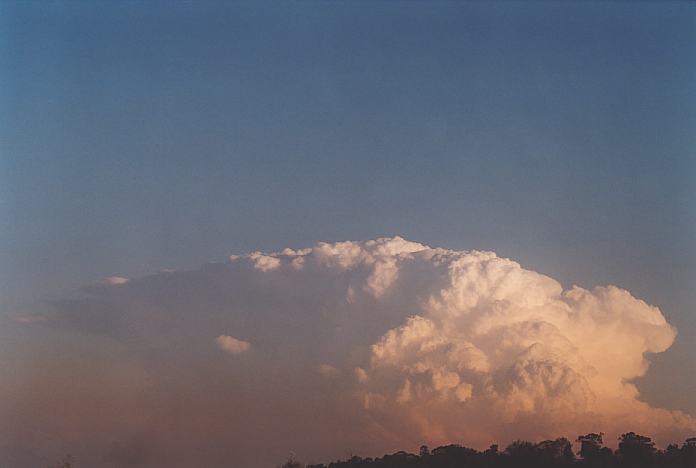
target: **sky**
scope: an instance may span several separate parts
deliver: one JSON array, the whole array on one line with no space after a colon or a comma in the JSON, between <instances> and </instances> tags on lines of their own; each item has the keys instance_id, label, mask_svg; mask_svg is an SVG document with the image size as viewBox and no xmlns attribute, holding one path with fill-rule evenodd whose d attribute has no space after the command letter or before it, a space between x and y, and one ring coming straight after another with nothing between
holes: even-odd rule
<instances>
[{"instance_id":1,"label":"sky","mask_svg":"<svg viewBox=\"0 0 696 468\"><path fill-rule=\"evenodd\" d=\"M319 330L342 344L326 350L320 378L345 377L358 368L378 382L360 395L405 394L403 378L410 380L415 396L418 378L382 374L374 352L410 330L412 314L421 316L437 330L471 327L422 304L440 296L444 274L456 284L460 273L438 271L432 258L400 243L386 254L358 242L359 257L339 252L327 262L319 245L393 237L457 253L444 256L447 265L469 251L490 251L519 263L537 285L537 273L561 286L543 287L544 319L577 347L579 343L549 311L561 306L576 310L574 284L612 305L627 304L664 329L653 346L644 328L615 331L638 343L627 371L615 371L637 389L602 393L617 382L599 384L563 351L563 364L588 380L588 393L625 396L624 404L696 414L696 86L696 6L686 2L595 3L495 2L4 2L0 3L0 337L6 395L37 394L27 407L64 405L90 417L66 416L73 430L47 417L44 431L57 441L49 445L16 413L18 430L0 429L10 466L49 463L68 449L95 463L146 466L186 435L153 429L140 420L136 434L105 401L113 396L126 411L162 392L165 402L190 397L204 415L212 411L201 398L229 403L228 413L253 407L248 420L267 421L263 404L246 401L269 382L261 377L246 386L214 385L228 357L237 375L250 378L252 366L275 369L272 352L261 362L258 340L308 357L317 351L262 331L283 329L281 305L289 299L269 293L271 284L308 308L307 316L297 317L297 340ZM300 451L307 457L344 456L348 451L408 448L422 439L517 437L494 428L484 434L461 434L421 414L432 402L425 389L402 414L394 401L359 420L337 425L338 413L325 412L333 433L379 423L382 445L348 437L355 447ZM240 435L240 426L201 416L199 424L210 429L210 467L230 454L220 448L226 433ZM430 374L432 390L467 394L464 372L450 389L446 361ZM80 436L100 427L93 413L102 412L116 442L98 440L88 449L79 445ZM294 270L274 253L312 247L311 268ZM384 271L411 278L416 281L410 303L379 291L406 287ZM565 419L546 415L531 437L575 427ZM283 409L309 391L298 382L285 396L259 392ZM423 424L415 434L395 433L387 422L406 414ZM74 385L65 376L109 365L109 375ZM234 454L253 467L258 448L248 439ZM85 410L60 398L71 393L96 395ZM333 410L350 413L344 395L325 388ZM257 461L265 467L293 449L268 436L275 460ZM200 386L167 393L165 383L200 378ZM49 381L65 390L52 399L36 390ZM238 295L222 294L220 283L232 278ZM210 335L211 348L197 348L196 333ZM375 299L366 305L346 292L350 288ZM167 350L182 363L179 372L167 366ZM606 293L609 284L627 291L631 299ZM487 345L468 333L465 338L487 355ZM337 324L311 325L335 311ZM329 333L337 327L350 330L344 342ZM514 294L504 299L521 307L530 300ZM281 417L302 420L301 405ZM206 324L197 329L186 314L198 314ZM484 297L502 299L479 285L473 288ZM322 273L339 278L326 284L312 275ZM287 366L303 375L308 360ZM191 344L190 356L168 339ZM344 310L359 308L360 326ZM260 281L248 294L240 285ZM479 393L478 381L471 380L474 401ZM647 311L634 298L660 309ZM294 290L321 299L297 298ZM640 369L646 352L651 369ZM176 284L192 295L178 297ZM482 306L481 319L495 313ZM241 255L241 269L229 255ZM249 310L267 310L253 319ZM510 314L527 317L511 305ZM375 319L381 309L394 312Z\"/></svg>"}]
</instances>

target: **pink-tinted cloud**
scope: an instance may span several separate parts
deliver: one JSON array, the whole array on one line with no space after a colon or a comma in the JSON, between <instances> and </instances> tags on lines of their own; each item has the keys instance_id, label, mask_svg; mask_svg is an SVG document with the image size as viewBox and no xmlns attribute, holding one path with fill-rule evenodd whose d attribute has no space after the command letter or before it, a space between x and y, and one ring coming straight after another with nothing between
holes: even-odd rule
<instances>
[{"instance_id":1,"label":"pink-tinted cloud","mask_svg":"<svg viewBox=\"0 0 696 468\"><path fill-rule=\"evenodd\" d=\"M632 380L645 374L650 366L645 355L669 349L677 333L659 310L615 286L564 289L557 281L490 252L450 250L430 247L396 237L362 242L321 243L306 249L232 256L228 263L212 263L194 271L168 272L86 288L82 297L54 302L50 320L24 324L30 331L5 362L11 377L0 381L0 418L11 423L0 429L1 453L27 464L69 451L91 466L158 466L230 466L271 466L292 451L308 462L343 456L347 450L368 454L429 444L462 442L477 446L520 438L536 439L603 430L610 437L628 429L654 436L659 443L681 440L696 430L693 416L644 403Z\"/></svg>"}]
</instances>

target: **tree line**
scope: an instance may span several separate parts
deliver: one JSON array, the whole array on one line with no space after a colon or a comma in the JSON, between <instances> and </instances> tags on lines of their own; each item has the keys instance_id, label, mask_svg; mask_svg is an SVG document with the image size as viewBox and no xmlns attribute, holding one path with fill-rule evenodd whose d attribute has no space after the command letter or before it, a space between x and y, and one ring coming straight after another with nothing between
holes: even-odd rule
<instances>
[{"instance_id":1,"label":"tree line","mask_svg":"<svg viewBox=\"0 0 696 468\"><path fill-rule=\"evenodd\" d=\"M419 453L415 454L402 451L376 458L353 456L345 460L319 464L305 465L293 459L289 460L279 468L557 468L565 467L586 468L696 468L696 437L690 438L681 444L670 444L665 450L656 448L651 438L631 432L620 435L617 450L604 446L603 433L592 433L578 436L579 451L575 454L571 442L563 437L536 443L520 440L514 441L502 451L497 444L483 451L455 444L438 447L431 450L426 446L421 446Z\"/></svg>"}]
</instances>

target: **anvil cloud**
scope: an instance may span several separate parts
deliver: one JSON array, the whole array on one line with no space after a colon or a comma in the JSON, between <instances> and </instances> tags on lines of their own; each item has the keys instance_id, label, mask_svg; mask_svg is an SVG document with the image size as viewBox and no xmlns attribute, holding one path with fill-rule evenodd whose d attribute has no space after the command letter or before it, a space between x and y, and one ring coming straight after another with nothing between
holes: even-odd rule
<instances>
[{"instance_id":1,"label":"anvil cloud","mask_svg":"<svg viewBox=\"0 0 696 468\"><path fill-rule=\"evenodd\" d=\"M320 243L310 248L232 256L227 263L212 263L193 271L163 272L140 278L99 281L84 288L79 295L52 303L50 311L31 313L36 320L17 320L23 337L8 355L6 366L14 373L0 384L0 419L13 423L0 429L7 462L35 463L67 449L94 466L224 465L235 462L245 466L274 464L292 451L307 461L346 455L346 451L365 453L454 442L478 446L520 438L536 439L603 430L611 437L627 429L651 434L661 443L694 434L696 421L691 415L650 406L642 400L632 380L648 372L647 353L661 353L670 347L677 333L659 310L615 286L564 289L557 281L490 252L445 250L394 237L361 242Z\"/></svg>"}]
</instances>

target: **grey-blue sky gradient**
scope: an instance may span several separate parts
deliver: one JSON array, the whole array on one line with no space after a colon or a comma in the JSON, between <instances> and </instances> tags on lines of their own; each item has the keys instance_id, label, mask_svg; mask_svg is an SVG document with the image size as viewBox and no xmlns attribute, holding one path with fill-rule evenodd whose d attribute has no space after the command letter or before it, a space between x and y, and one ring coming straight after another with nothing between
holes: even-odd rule
<instances>
[{"instance_id":1,"label":"grey-blue sky gradient","mask_svg":"<svg viewBox=\"0 0 696 468\"><path fill-rule=\"evenodd\" d=\"M41 301L108 275L139 276L165 268L186 269L236 253L308 246L317 242L399 235L411 240L457 249L489 249L561 281L565 286L615 284L658 307L680 332L673 347L659 356L639 386L648 402L696 414L696 100L696 5L689 3L556 3L352 2L333 3L7 2L0 3L0 314L9 318Z\"/></svg>"}]
</instances>

